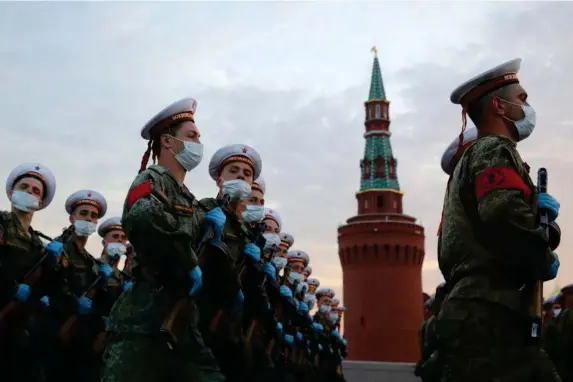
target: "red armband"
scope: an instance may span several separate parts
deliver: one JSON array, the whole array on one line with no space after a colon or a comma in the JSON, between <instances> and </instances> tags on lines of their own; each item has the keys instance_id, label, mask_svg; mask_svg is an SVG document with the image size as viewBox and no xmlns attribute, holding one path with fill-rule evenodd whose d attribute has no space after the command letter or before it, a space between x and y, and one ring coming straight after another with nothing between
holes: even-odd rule
<instances>
[{"instance_id":1,"label":"red armband","mask_svg":"<svg viewBox=\"0 0 573 382\"><path fill-rule=\"evenodd\" d=\"M152 184L151 180L148 180L142 183L141 183L130 190L127 197L127 207L128 211L139 199L148 196L152 194Z\"/></svg>"},{"instance_id":2,"label":"red armband","mask_svg":"<svg viewBox=\"0 0 573 382\"><path fill-rule=\"evenodd\" d=\"M531 194L531 190L527 184L513 167L494 166L485 169L475 178L475 191L478 202L488 193L495 190L505 189L510 190L518 190L522 192L525 200L529 200Z\"/></svg>"}]
</instances>

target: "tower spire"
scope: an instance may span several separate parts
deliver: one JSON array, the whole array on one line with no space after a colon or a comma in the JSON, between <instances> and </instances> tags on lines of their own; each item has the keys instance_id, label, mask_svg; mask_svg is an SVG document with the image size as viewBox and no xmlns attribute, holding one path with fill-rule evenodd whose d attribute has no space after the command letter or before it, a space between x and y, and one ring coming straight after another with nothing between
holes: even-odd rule
<instances>
[{"instance_id":1,"label":"tower spire","mask_svg":"<svg viewBox=\"0 0 573 382\"><path fill-rule=\"evenodd\" d=\"M365 103L366 114L365 119L365 125L366 131L364 135L366 141L365 146L364 158L361 162L361 175L360 192L372 190L395 192L400 192L400 189L397 176L397 161L393 156L390 138L391 134L389 128L390 124L389 113L389 102L386 98L378 56L376 47L372 47L371 51L374 55L374 59L370 87L369 98Z\"/></svg>"},{"instance_id":2,"label":"tower spire","mask_svg":"<svg viewBox=\"0 0 573 382\"><path fill-rule=\"evenodd\" d=\"M372 70L370 88L368 101L376 100L386 100L386 97L382 77L380 66L378 58L378 51L375 45L371 50L374 56L374 60Z\"/></svg>"}]
</instances>

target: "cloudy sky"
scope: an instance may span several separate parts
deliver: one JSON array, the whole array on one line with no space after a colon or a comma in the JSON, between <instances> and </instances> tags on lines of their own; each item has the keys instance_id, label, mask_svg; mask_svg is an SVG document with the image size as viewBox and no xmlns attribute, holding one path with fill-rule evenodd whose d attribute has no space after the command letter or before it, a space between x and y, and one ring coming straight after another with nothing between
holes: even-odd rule
<instances>
[{"instance_id":1,"label":"cloudy sky","mask_svg":"<svg viewBox=\"0 0 573 382\"><path fill-rule=\"evenodd\" d=\"M90 187L103 193L109 202L108 217L120 214L126 192L135 175L146 146L138 132L149 118L172 101L190 95L198 100L197 122L205 145L205 161L187 177L187 186L199 197L213 196L217 190L206 170L211 154L224 144L246 143L261 151L268 204L282 213L285 231L294 234L296 247L308 251L315 274L326 285L341 291L342 276L337 253L337 226L357 211L354 194L359 187L359 161L363 153L363 103L367 97L372 61L370 47L377 45L388 98L391 102L392 138L406 213L417 217L426 229L426 257L423 273L424 289L429 292L442 280L436 262L436 236L446 179L438 164L442 151L460 130L460 110L449 102L450 91L465 79L515 56L524 58L520 77L538 114L538 130L519 147L532 169L548 167L550 191L562 202L560 222L565 233L573 229L571 190L573 186L571 146L573 139L570 101L573 97L570 69L573 65L570 41L573 30L573 3L450 3L430 2L290 3L0 3L0 96L1 124L0 174L6 177L12 168L23 162L38 161L53 169L58 181L57 196L50 207L36 215L35 228L54 236L68 223L63 201L74 191ZM560 249L562 264L559 282L563 284L573 281L572 237L564 237ZM101 252L100 238L92 237L88 247L95 256ZM1 198L0 209L10 208L6 198Z\"/></svg>"}]
</instances>

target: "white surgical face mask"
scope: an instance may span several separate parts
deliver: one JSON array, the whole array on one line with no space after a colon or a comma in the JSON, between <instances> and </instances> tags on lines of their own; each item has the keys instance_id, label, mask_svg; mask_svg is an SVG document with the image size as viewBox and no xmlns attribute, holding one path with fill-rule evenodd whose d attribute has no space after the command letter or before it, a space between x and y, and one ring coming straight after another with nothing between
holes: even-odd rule
<instances>
[{"instance_id":1,"label":"white surgical face mask","mask_svg":"<svg viewBox=\"0 0 573 382\"><path fill-rule=\"evenodd\" d=\"M333 311L329 312L329 317L328 315L329 320L333 323L337 323L336 322L338 319L338 313L336 312L331 312Z\"/></svg>"},{"instance_id":2,"label":"white surgical face mask","mask_svg":"<svg viewBox=\"0 0 573 382\"><path fill-rule=\"evenodd\" d=\"M125 255L127 250L126 246L121 243L108 243L106 247L106 251L109 255L113 257Z\"/></svg>"},{"instance_id":3,"label":"white surgical face mask","mask_svg":"<svg viewBox=\"0 0 573 382\"><path fill-rule=\"evenodd\" d=\"M321 304L319 307L320 314L321 313L326 313L330 312L331 308L331 306L326 304Z\"/></svg>"},{"instance_id":4,"label":"white surgical face mask","mask_svg":"<svg viewBox=\"0 0 573 382\"><path fill-rule=\"evenodd\" d=\"M554 317L560 316L559 315L562 311L562 309L558 308L560 309L553 309Z\"/></svg>"},{"instance_id":5,"label":"white surgical face mask","mask_svg":"<svg viewBox=\"0 0 573 382\"><path fill-rule=\"evenodd\" d=\"M199 165L202 160L203 156L203 145L200 143L189 141L185 141L175 137L171 136L173 138L183 142L184 146L182 150L178 153L174 155L175 159L179 162L184 169L189 172Z\"/></svg>"},{"instance_id":6,"label":"white surgical face mask","mask_svg":"<svg viewBox=\"0 0 573 382\"><path fill-rule=\"evenodd\" d=\"M536 112L529 104L525 104L521 105L504 100L501 100L512 105L521 107L524 113L524 117L520 120L514 121L504 116L504 118L514 123L518 134L519 141L523 140L531 135L535 127L536 123Z\"/></svg>"},{"instance_id":7,"label":"white surgical face mask","mask_svg":"<svg viewBox=\"0 0 573 382\"><path fill-rule=\"evenodd\" d=\"M277 234L268 232L263 234L263 236L265 239L265 245L264 249L268 250L273 248L277 248L280 244L280 236Z\"/></svg>"},{"instance_id":8,"label":"white surgical face mask","mask_svg":"<svg viewBox=\"0 0 573 382\"><path fill-rule=\"evenodd\" d=\"M75 232L78 236L82 236L86 237L92 235L96 230L97 225L94 223L88 221L82 220L77 220L74 222L74 226Z\"/></svg>"},{"instance_id":9,"label":"white surgical face mask","mask_svg":"<svg viewBox=\"0 0 573 382\"><path fill-rule=\"evenodd\" d=\"M284 269L287 264L287 259L282 257L277 256L272 259L272 262L276 269L279 270Z\"/></svg>"},{"instance_id":10,"label":"white surgical face mask","mask_svg":"<svg viewBox=\"0 0 573 382\"><path fill-rule=\"evenodd\" d=\"M243 218L246 222L251 223L260 222L263 220L264 216L264 208L263 206L251 205L246 205L246 209L242 212Z\"/></svg>"},{"instance_id":11,"label":"white surgical face mask","mask_svg":"<svg viewBox=\"0 0 573 382\"><path fill-rule=\"evenodd\" d=\"M222 195L229 195L230 199L235 201L244 199L248 197L251 193L251 186L245 181L241 179L235 179L229 180L224 182L222 186Z\"/></svg>"},{"instance_id":12,"label":"white surgical face mask","mask_svg":"<svg viewBox=\"0 0 573 382\"><path fill-rule=\"evenodd\" d=\"M308 284L305 282L301 282L297 285L296 292L297 294L301 293L305 293L305 295L307 290L308 292Z\"/></svg>"},{"instance_id":13,"label":"white surgical face mask","mask_svg":"<svg viewBox=\"0 0 573 382\"><path fill-rule=\"evenodd\" d=\"M39 209L39 200L33 195L23 191L12 191L11 201L12 205L17 209L24 212L31 212L35 211Z\"/></svg>"},{"instance_id":14,"label":"white surgical face mask","mask_svg":"<svg viewBox=\"0 0 573 382\"><path fill-rule=\"evenodd\" d=\"M289 275L289 281L292 285L293 284L298 281L303 281L304 277L304 275L294 272L290 272Z\"/></svg>"},{"instance_id":15,"label":"white surgical face mask","mask_svg":"<svg viewBox=\"0 0 573 382\"><path fill-rule=\"evenodd\" d=\"M316 297L313 295L308 293L306 294L305 295L304 301L308 306L310 311L311 310L313 309L316 302Z\"/></svg>"}]
</instances>

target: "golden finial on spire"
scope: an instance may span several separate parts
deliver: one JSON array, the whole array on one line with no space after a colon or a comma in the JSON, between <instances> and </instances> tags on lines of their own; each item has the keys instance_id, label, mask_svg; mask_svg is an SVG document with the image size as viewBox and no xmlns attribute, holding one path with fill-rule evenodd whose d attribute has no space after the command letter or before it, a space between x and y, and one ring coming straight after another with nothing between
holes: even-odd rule
<instances>
[{"instance_id":1,"label":"golden finial on spire","mask_svg":"<svg viewBox=\"0 0 573 382\"><path fill-rule=\"evenodd\" d=\"M378 51L376 47L377 46L373 46L371 49L371 51L374 55L374 57L377 57L378 55Z\"/></svg>"}]
</instances>

